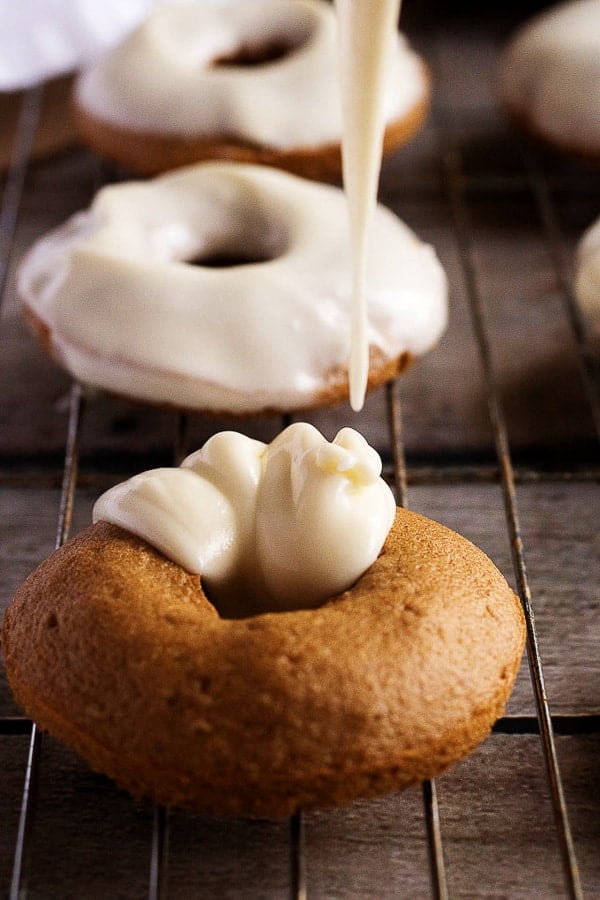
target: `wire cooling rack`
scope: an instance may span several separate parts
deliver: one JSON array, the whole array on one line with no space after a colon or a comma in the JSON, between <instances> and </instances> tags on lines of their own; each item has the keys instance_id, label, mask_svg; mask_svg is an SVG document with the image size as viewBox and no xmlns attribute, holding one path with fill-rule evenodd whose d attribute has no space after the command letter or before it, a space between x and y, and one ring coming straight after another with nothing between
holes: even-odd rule
<instances>
[{"instance_id":1,"label":"wire cooling rack","mask_svg":"<svg viewBox=\"0 0 600 900\"><path fill-rule=\"evenodd\" d=\"M527 657L508 710L482 748L440 780L394 798L356 804L348 811L298 814L287 822L221 822L132 802L35 728L6 699L0 727L5 832L0 887L12 897L305 897L598 896L600 726L598 608L600 382L594 348L572 293L573 244L581 228L600 210L600 175L576 164L556 160L511 132L498 116L490 90L489 59L495 52L503 29L490 36L458 19L444 29L428 28L421 39L439 88L429 128L398 163L387 164L382 177L382 197L438 246L452 283L454 321L448 340L409 374L368 402L363 429L381 451L399 500L469 533L502 566L520 595L527 621ZM23 568L32 568L51 547L50 530L58 547L84 521L93 498L107 485L160 460L180 458L210 426L188 417L132 411L125 405L89 394L44 363L40 372L52 372L54 396L67 397L53 408L66 433L63 448L45 417L45 387L36 371L27 434L18 442L14 384L38 350L19 363L11 353L14 256L29 237L28 224L50 177L57 222L105 177L95 160L78 149L57 161L33 166L29 156L43 100L43 89L33 89L24 98L0 212L0 290L5 302L6 376L0 386L7 397L1 476L7 508L20 542ZM555 347L566 348L569 387L562 396L549 369L536 365L550 353L554 368L565 364ZM346 409L313 417L324 432L347 422ZM9 548L3 553L8 585L16 586ZM76 178L80 184L66 205L60 192ZM275 433L285 420L247 426ZM36 418L47 443L37 438Z\"/></svg>"}]
</instances>

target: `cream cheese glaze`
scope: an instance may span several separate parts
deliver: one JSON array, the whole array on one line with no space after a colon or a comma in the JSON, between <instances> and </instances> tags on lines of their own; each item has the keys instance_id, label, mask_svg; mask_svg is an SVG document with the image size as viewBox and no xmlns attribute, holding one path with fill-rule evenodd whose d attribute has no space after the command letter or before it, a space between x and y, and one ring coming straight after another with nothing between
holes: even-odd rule
<instances>
[{"instance_id":1,"label":"cream cheese glaze","mask_svg":"<svg viewBox=\"0 0 600 900\"><path fill-rule=\"evenodd\" d=\"M100 190L89 211L79 214L35 244L19 268L18 287L26 306L47 328L54 355L79 380L130 397L185 408L247 413L270 409L300 409L311 405L327 390L331 373L346 369L349 351L351 294L349 225L345 199L341 189L309 182L270 168L228 163L205 163L146 182L120 183ZM431 247L422 243L392 212L378 206L372 223L367 290L370 344L389 359L406 352L416 357L436 343L446 326L446 276ZM213 268L209 258L230 253L261 262Z\"/></svg>"},{"instance_id":2,"label":"cream cheese glaze","mask_svg":"<svg viewBox=\"0 0 600 900\"><path fill-rule=\"evenodd\" d=\"M161 468L142 473L108 490L94 505L94 521L108 521L142 537L190 572L201 574L209 595L223 617L239 617L267 611L314 607L350 587L378 556L394 519L396 507L393 494L381 476L381 459L362 436L351 428L343 428L330 444L311 424L296 423L285 429L268 445L235 432L217 433L198 451L187 457L179 468Z\"/></svg>"},{"instance_id":3,"label":"cream cheese glaze","mask_svg":"<svg viewBox=\"0 0 600 900\"><path fill-rule=\"evenodd\" d=\"M254 0L250 2L171 4L157 10L119 45L81 75L76 86L76 103L92 116L111 125L145 133L228 139L280 149L310 147L339 141L341 133L341 113L338 81L336 20L331 5L320 0ZM393 120L405 115L426 96L427 88L420 59L412 52L403 37L399 35L385 90L386 118ZM251 50L271 44L287 46L291 50L267 65L246 67L217 64L241 50Z\"/></svg>"},{"instance_id":4,"label":"cream cheese glaze","mask_svg":"<svg viewBox=\"0 0 600 900\"><path fill-rule=\"evenodd\" d=\"M336 0L338 21L340 73L343 119L342 145L343 181L348 200L351 229L353 289L354 294L349 369L350 403L356 412L364 406L369 366L368 307L366 295L367 264L371 222L376 205L377 189L381 163L386 114L385 105L386 88L391 73L397 34L400 0Z\"/></svg>"}]
</instances>

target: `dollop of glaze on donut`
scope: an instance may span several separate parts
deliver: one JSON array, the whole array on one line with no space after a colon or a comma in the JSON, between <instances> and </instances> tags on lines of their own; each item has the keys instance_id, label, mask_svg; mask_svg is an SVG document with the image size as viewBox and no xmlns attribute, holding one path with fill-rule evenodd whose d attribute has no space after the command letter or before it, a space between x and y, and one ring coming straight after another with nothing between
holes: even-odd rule
<instances>
[{"instance_id":1,"label":"dollop of glaze on donut","mask_svg":"<svg viewBox=\"0 0 600 900\"><path fill-rule=\"evenodd\" d=\"M556 5L532 18L519 28L508 44L500 63L500 95L507 108L541 137L554 142L564 149L597 156L600 152L600 0L577 0Z\"/></svg>"},{"instance_id":2,"label":"dollop of glaze on donut","mask_svg":"<svg viewBox=\"0 0 600 900\"><path fill-rule=\"evenodd\" d=\"M345 804L357 798L382 795L438 775L484 740L510 695L523 650L525 630L520 604L503 577L482 552L448 528L400 509L379 557L351 589L316 609L264 614L244 619L222 619L202 591L202 578L185 571L143 540L111 524L97 523L70 541L37 568L18 591L3 619L3 646L10 685L27 714L132 793L168 806L183 806L219 815L282 816L300 809Z\"/></svg>"},{"instance_id":3,"label":"dollop of glaze on donut","mask_svg":"<svg viewBox=\"0 0 600 900\"><path fill-rule=\"evenodd\" d=\"M268 445L235 432L222 432L213 436L202 449L187 457L178 468L161 468L142 473L108 490L94 505L94 521L108 521L142 537L190 572L201 574L207 591L222 616L241 617L268 611L314 607L351 586L376 559L393 522L396 508L393 493L381 477L381 458L359 433L349 427L341 430L331 444L310 424L296 423L285 429Z\"/></svg>"},{"instance_id":4,"label":"dollop of glaze on donut","mask_svg":"<svg viewBox=\"0 0 600 900\"><path fill-rule=\"evenodd\" d=\"M268 168L231 163L204 163L145 182L131 182L105 187L98 193L89 211L79 214L35 244L20 267L18 287L27 309L46 332L54 356L79 380L125 396L185 408L246 414L271 409L300 409L326 402L333 382L347 371L350 341L351 277L348 213L343 191ZM380 206L373 218L366 295L369 312L369 344L386 363L421 354L437 342L447 323L446 276L431 247L424 244L391 212Z\"/></svg>"},{"instance_id":5,"label":"dollop of glaze on donut","mask_svg":"<svg viewBox=\"0 0 600 900\"><path fill-rule=\"evenodd\" d=\"M317 0L255 0L251 3L170 5L156 10L143 24L81 76L76 91L76 103L82 110L107 124L152 135L161 134L228 140L278 149L306 148L340 141L341 115L338 79L335 13L330 4ZM386 115L389 121L403 117L426 96L428 88L420 60L399 35L386 90ZM247 67L255 59L259 64Z\"/></svg>"}]
</instances>

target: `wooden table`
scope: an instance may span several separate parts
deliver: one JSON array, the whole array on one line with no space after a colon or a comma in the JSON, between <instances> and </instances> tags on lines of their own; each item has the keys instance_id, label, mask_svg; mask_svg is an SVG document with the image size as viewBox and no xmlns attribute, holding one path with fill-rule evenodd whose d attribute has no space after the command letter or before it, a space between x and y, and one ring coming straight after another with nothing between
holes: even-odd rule
<instances>
[{"instance_id":1,"label":"wooden table","mask_svg":"<svg viewBox=\"0 0 600 900\"><path fill-rule=\"evenodd\" d=\"M0 680L0 895L9 895L15 849L23 896L46 898L275 898L307 895L312 898L531 897L600 896L600 709L599 612L600 500L598 355L571 293L574 245L583 230L600 212L600 173L540 150L509 129L494 101L494 61L509 28L531 10L509 5L502 15L458 6L442 20L434 3L406 7L405 25L432 68L435 90L432 114L424 133L383 168L382 199L437 248L451 282L451 323L441 344L396 384L371 396L359 416L344 407L309 417L330 437L346 423L358 428L383 452L388 476L409 506L457 529L483 547L519 591L530 613L530 668L525 660L506 716L482 747L431 786L338 811L305 814L287 822L221 822L132 801L54 741L33 733ZM0 343L0 581L3 606L29 571L67 535L89 523L92 500L110 484L151 465L170 463L177 448L196 448L215 428L240 427L265 440L281 429L280 420L207 422L117 401L96 393L83 396L40 350L22 322L14 289L14 264L33 239L88 202L104 173L96 158L78 147L60 156L25 167L23 185L17 164L5 183L1 243L5 272ZM65 447L70 455L62 489Z\"/></svg>"}]
</instances>

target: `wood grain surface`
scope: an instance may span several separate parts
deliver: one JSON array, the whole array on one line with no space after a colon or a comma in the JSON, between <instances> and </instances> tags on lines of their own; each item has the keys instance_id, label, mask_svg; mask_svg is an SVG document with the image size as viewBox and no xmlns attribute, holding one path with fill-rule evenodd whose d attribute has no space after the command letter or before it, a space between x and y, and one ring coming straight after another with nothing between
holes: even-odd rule
<instances>
[{"instance_id":1,"label":"wood grain surface","mask_svg":"<svg viewBox=\"0 0 600 900\"><path fill-rule=\"evenodd\" d=\"M403 444L408 468L407 505L464 533L490 555L513 585L518 586L489 402L490 388L504 424L516 480L516 507L550 710L557 718L556 747L584 896L600 898L600 611L600 469L597 424L600 387L593 340L570 297L574 245L585 227L600 213L600 173L531 145L507 126L495 102L494 69L498 51L511 28L540 4L509 4L501 12L463 4L444 14L432 3L405 6L406 28L434 71L433 113L423 134L384 166L381 198L437 249L451 281L451 324L440 345L398 382ZM55 545L69 404L70 379L44 356L22 322L14 284L15 265L34 238L87 204L107 170L89 152L78 147L29 166L18 225L10 247L0 329L0 609L5 607L18 584ZM567 898L542 746L534 723L535 701L525 660L508 710L524 727L501 727L474 754L436 782L448 897ZM29 896L39 898L139 898L148 897L154 810L131 800L54 741L44 737L30 850ZM309 898L417 898L433 896L423 799L418 789L382 800L305 816L305 864ZM282 898L291 894L289 822L215 821L173 810L169 818L168 898ZM132 473L173 459L178 416L90 392L86 399L80 437L80 478L73 511L72 534L89 523L92 503L101 490ZM8 896L30 737L4 679L0 679L0 896ZM309 417L330 437L344 424L359 428L381 450L390 479L395 459L387 390L380 390L357 416L345 406ZM191 418L186 422L185 447L192 450L221 427L239 427L267 441L281 428L281 420L213 421Z\"/></svg>"}]
</instances>

